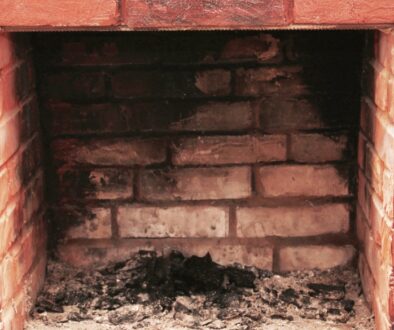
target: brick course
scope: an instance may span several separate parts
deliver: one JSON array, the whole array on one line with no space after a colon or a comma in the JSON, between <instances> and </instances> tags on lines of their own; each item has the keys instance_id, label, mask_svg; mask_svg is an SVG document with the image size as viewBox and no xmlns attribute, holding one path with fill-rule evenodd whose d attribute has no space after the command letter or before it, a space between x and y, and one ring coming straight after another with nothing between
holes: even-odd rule
<instances>
[{"instance_id":1,"label":"brick course","mask_svg":"<svg viewBox=\"0 0 394 330\"><path fill-rule=\"evenodd\" d=\"M9 329L22 329L26 315L30 307L25 302L34 300L43 280L45 272L45 267L37 267L38 263L46 265L46 230L43 217L44 207L44 189L41 153L41 142L36 101L33 89L34 85L34 77L30 51L31 45L28 38L6 33L0 33L0 212L0 328ZM28 284L27 279L34 281L34 285Z\"/></svg>"},{"instance_id":2,"label":"brick course","mask_svg":"<svg viewBox=\"0 0 394 330\"><path fill-rule=\"evenodd\" d=\"M48 137L51 186L50 191L58 255L71 263L85 265L122 259L141 249L165 249L177 248L186 253L209 254L222 263L239 262L278 271L288 268L327 267L351 261L352 198L354 194L350 167L355 155L355 134L359 105L357 87L361 39L350 32L324 34L324 44L319 33L301 34L246 32L224 32L209 34L196 33L102 34L67 34L36 39L41 101L46 115L43 120ZM301 237L304 244L327 254L327 263L318 263L305 257L296 262L288 258L279 263L277 257L285 249ZM332 260L339 255L338 264Z\"/></svg>"},{"instance_id":3,"label":"brick course","mask_svg":"<svg viewBox=\"0 0 394 330\"><path fill-rule=\"evenodd\" d=\"M359 268L365 295L375 313L377 329L387 329L392 328L394 320L394 311L392 307L393 246L393 207L394 203L393 170L393 154L392 150L394 126L390 116L393 98L391 93L392 81L394 77L391 65L394 58L393 32L388 31L371 33L374 40L374 44L369 45L368 57L365 59L364 70L369 83L364 85L364 97L362 102L360 128L362 132L359 139L359 172L358 176L359 188L358 196L357 225L358 238L361 246L361 255L359 261ZM359 10L366 9L367 5L361 2ZM381 13L379 20L385 16ZM379 11L374 13L379 16Z\"/></svg>"},{"instance_id":4,"label":"brick course","mask_svg":"<svg viewBox=\"0 0 394 330\"><path fill-rule=\"evenodd\" d=\"M157 3L146 0L93 0L86 4L75 0L64 0L62 6L47 0L32 1L22 0L17 6L12 0L5 0L1 5L0 26L5 29L37 30L45 31L49 29L62 31L64 28L90 30L149 30L236 30L273 28L277 29L306 28L304 27L326 29L334 26L360 26L366 28L374 28L378 25L387 26L393 22L393 5L391 0L377 0L372 4L366 0L360 0L356 2L349 0L340 1L336 0L261 0L257 1L247 0L241 2L237 0L218 1L213 4L202 1L195 1L189 4L179 0L162 3Z\"/></svg>"}]
</instances>

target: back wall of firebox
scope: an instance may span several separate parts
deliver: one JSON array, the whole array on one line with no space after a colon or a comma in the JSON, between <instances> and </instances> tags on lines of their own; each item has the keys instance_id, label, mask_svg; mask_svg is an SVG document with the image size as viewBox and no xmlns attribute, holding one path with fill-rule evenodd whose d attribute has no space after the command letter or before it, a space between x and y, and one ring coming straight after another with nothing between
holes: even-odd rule
<instances>
[{"instance_id":1,"label":"back wall of firebox","mask_svg":"<svg viewBox=\"0 0 394 330\"><path fill-rule=\"evenodd\" d=\"M49 240L59 258L78 265L87 265L126 258L140 249L154 249L165 252L175 248L187 254L205 255L208 251L214 260L224 264L236 262L276 271L310 268L327 268L351 262L355 254L354 214L355 208L356 143L359 122L361 65L364 34L359 32L288 32L269 32L51 33L34 35L34 44L38 88L46 149L47 182L52 230Z\"/></svg>"}]
</instances>

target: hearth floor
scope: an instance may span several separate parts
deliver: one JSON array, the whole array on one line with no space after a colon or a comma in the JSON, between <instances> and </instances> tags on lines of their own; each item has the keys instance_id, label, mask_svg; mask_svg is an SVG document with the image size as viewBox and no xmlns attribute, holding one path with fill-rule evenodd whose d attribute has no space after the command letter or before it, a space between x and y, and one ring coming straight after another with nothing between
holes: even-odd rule
<instances>
[{"instance_id":1,"label":"hearth floor","mask_svg":"<svg viewBox=\"0 0 394 330\"><path fill-rule=\"evenodd\" d=\"M99 329L238 329L321 329L373 329L373 318L367 307L361 291L359 277L355 269L349 267L323 271L312 271L292 272L280 275L252 268L232 267L221 267L212 262L209 256L185 258L179 253L173 253L166 257L158 257L153 253L143 253L127 261L95 269L83 270L71 267L51 259L48 264L48 272L44 289L31 313L32 317L25 328L30 330L37 329Z\"/></svg>"}]
</instances>

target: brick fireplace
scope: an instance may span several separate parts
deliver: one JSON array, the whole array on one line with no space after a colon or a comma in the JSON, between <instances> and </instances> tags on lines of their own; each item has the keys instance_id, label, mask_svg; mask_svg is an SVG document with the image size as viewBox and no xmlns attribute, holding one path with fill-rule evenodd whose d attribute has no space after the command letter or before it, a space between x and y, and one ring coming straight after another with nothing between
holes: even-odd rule
<instances>
[{"instance_id":1,"label":"brick fireplace","mask_svg":"<svg viewBox=\"0 0 394 330\"><path fill-rule=\"evenodd\" d=\"M25 318L44 280L47 254L82 268L125 259L141 250L155 250L162 254L176 249L188 255L204 255L209 252L215 262L226 265L235 263L280 272L305 269L326 269L347 264L358 264L365 296L374 313L377 329L391 329L394 321L392 282L392 223L394 216L394 35L391 29L394 7L391 1L378 0L372 12L370 2L302 1L267 0L242 2L236 1L186 4L182 2L108 1L77 2L69 0L58 6L40 1L35 3L2 1L0 8L0 69L0 329L22 329ZM157 31L218 29L231 31ZM293 30L321 29L338 31L297 31ZM370 31L350 31L345 28L366 29Z\"/></svg>"}]
</instances>

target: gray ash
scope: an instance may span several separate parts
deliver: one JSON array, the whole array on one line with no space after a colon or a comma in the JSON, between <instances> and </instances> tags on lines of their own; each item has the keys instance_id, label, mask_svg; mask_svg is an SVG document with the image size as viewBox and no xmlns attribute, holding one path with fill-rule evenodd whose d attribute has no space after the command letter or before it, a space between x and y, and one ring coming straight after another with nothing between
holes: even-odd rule
<instances>
[{"instance_id":1,"label":"gray ash","mask_svg":"<svg viewBox=\"0 0 394 330\"><path fill-rule=\"evenodd\" d=\"M85 326L89 329L88 323L96 325L90 328L111 329L111 326L127 325L127 329L140 328L184 328L202 329L211 328L236 329L256 329L263 324L291 323L295 329L298 323L313 320L335 324L352 325L358 317L357 310L366 310L362 300L358 277L352 268L324 271L295 272L276 276L270 272L238 266L223 267L213 262L209 255L202 257L193 256L188 258L175 251L166 256L159 256L153 252L140 252L136 257L97 269L81 270L53 261L49 262L46 284L31 313L34 321L52 325L52 329L61 328L64 324L77 323ZM357 324L357 329L372 329L371 318L367 312L361 324Z\"/></svg>"}]
</instances>

